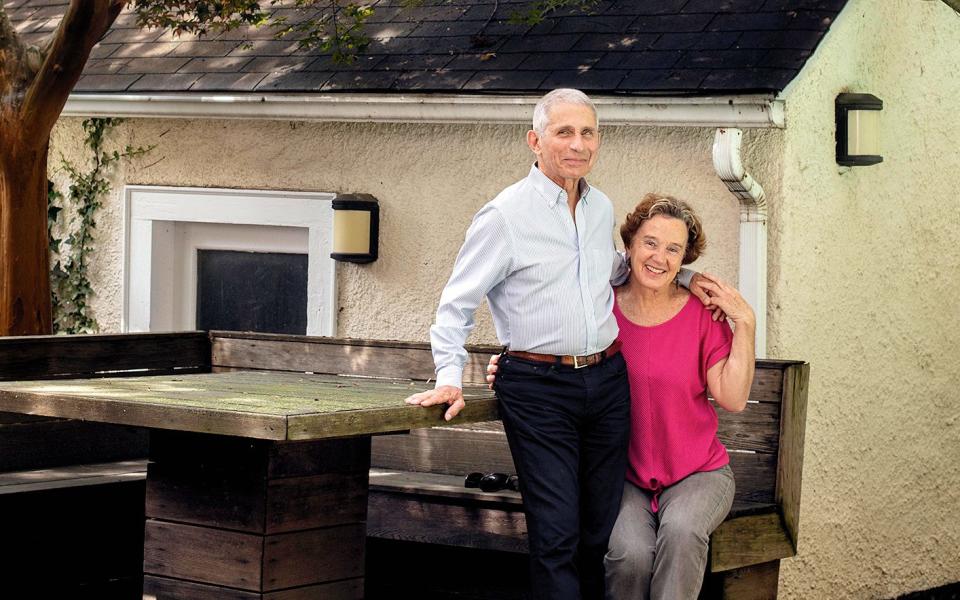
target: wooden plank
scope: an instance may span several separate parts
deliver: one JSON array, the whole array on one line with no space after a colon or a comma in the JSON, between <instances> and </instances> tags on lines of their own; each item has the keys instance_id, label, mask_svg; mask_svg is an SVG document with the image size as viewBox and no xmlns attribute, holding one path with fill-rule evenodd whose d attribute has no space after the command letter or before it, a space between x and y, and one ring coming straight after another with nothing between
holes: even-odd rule
<instances>
[{"instance_id":1,"label":"wooden plank","mask_svg":"<svg viewBox=\"0 0 960 600\"><path fill-rule=\"evenodd\" d=\"M417 429L405 435L387 436L378 436L373 439L371 465L378 467L403 471L421 471L463 476L471 471L515 473L515 469L503 429L486 431L455 426L444 428Z\"/></svg>"},{"instance_id":2,"label":"wooden plank","mask_svg":"<svg viewBox=\"0 0 960 600\"><path fill-rule=\"evenodd\" d=\"M729 452L730 466L734 473L736 486L735 500L762 503L773 503L775 494L776 468L776 454Z\"/></svg>"},{"instance_id":3,"label":"wooden plank","mask_svg":"<svg viewBox=\"0 0 960 600\"><path fill-rule=\"evenodd\" d=\"M232 436L224 436L183 431L174 431L155 429L150 431L150 457L153 462L171 464L187 471L200 469L256 471L258 477L265 477L272 446L276 442Z\"/></svg>"},{"instance_id":4,"label":"wooden plank","mask_svg":"<svg viewBox=\"0 0 960 600\"><path fill-rule=\"evenodd\" d=\"M364 576L364 550L365 528L363 523L273 535L265 537L263 567L264 591L272 591Z\"/></svg>"},{"instance_id":5,"label":"wooden plank","mask_svg":"<svg viewBox=\"0 0 960 600\"><path fill-rule=\"evenodd\" d=\"M59 419L28 420L0 425L0 472L50 468L82 462L98 463L146 457L148 438L146 430L124 426Z\"/></svg>"},{"instance_id":6,"label":"wooden plank","mask_svg":"<svg viewBox=\"0 0 960 600\"><path fill-rule=\"evenodd\" d=\"M410 495L466 499L479 504L507 504L516 506L521 511L522 501L519 493L511 490L502 490L495 492L484 492L476 488L464 488L464 476L400 471L374 468L370 470L370 492L387 492Z\"/></svg>"},{"instance_id":7,"label":"wooden plank","mask_svg":"<svg viewBox=\"0 0 960 600\"><path fill-rule=\"evenodd\" d=\"M404 430L444 423L442 406L425 408L405 405L402 401L410 390L400 382L347 377L262 372L258 373L229 373L85 380L8 382L0 384L0 410L158 428L275 440L305 440ZM483 387L465 388L468 406L456 420L460 423L497 418L496 402L491 391ZM274 394L248 392L252 380L258 380L264 388L274 387Z\"/></svg>"},{"instance_id":8,"label":"wooden plank","mask_svg":"<svg viewBox=\"0 0 960 600\"><path fill-rule=\"evenodd\" d=\"M783 366L780 364L770 364L765 361L757 360L755 373L749 396L749 400L759 402L770 402L777 403L781 402L783 379Z\"/></svg>"},{"instance_id":9,"label":"wooden plank","mask_svg":"<svg viewBox=\"0 0 960 600\"><path fill-rule=\"evenodd\" d=\"M144 559L144 574L183 579L252 591L262 591L263 536L204 527L147 519L145 526Z\"/></svg>"},{"instance_id":10,"label":"wooden plank","mask_svg":"<svg viewBox=\"0 0 960 600\"><path fill-rule=\"evenodd\" d=\"M440 503L431 499L420 499L401 494L371 492L368 505L367 535L376 538L411 541L519 553L528 552L525 516L514 506L506 505L502 508L479 507L468 503Z\"/></svg>"},{"instance_id":11,"label":"wooden plank","mask_svg":"<svg viewBox=\"0 0 960 600\"><path fill-rule=\"evenodd\" d=\"M246 591L153 575L145 575L143 585L143 598L153 600L263 600L263 594L259 592Z\"/></svg>"},{"instance_id":12,"label":"wooden plank","mask_svg":"<svg viewBox=\"0 0 960 600\"><path fill-rule=\"evenodd\" d=\"M93 376L112 377L126 375L125 371L140 370L147 372L171 372L178 370L201 372L210 370L210 340L206 332L178 332L174 333L148 333L105 335L37 336L7 337L0 339L0 380L41 379L63 377Z\"/></svg>"},{"instance_id":13,"label":"wooden plank","mask_svg":"<svg viewBox=\"0 0 960 600\"><path fill-rule=\"evenodd\" d=\"M743 500L735 500L726 518L731 519L748 516L763 514L772 514L778 512L777 506L772 503L754 502Z\"/></svg>"},{"instance_id":14,"label":"wooden plank","mask_svg":"<svg viewBox=\"0 0 960 600\"><path fill-rule=\"evenodd\" d=\"M266 592L363 576L363 544L365 529L363 523L264 536L148 519L145 530L144 573L175 579L183 579L255 592Z\"/></svg>"},{"instance_id":15,"label":"wooden plank","mask_svg":"<svg viewBox=\"0 0 960 600\"><path fill-rule=\"evenodd\" d=\"M66 394L57 390L19 391L0 389L0 404L5 410L113 424L239 436L267 439L286 439L286 417L279 415L213 410L204 407L164 403L160 397L154 403L149 402L97 396L88 390L64 387Z\"/></svg>"},{"instance_id":16,"label":"wooden plank","mask_svg":"<svg viewBox=\"0 0 960 600\"><path fill-rule=\"evenodd\" d=\"M153 461L175 463L188 470L198 468L202 464L208 468L250 470L254 464L258 465L258 475L270 478L292 477L322 473L351 473L364 472L369 469L370 437L347 438L313 441L269 441L230 436L200 435L190 432L151 430L150 454Z\"/></svg>"},{"instance_id":17,"label":"wooden plank","mask_svg":"<svg viewBox=\"0 0 960 600\"><path fill-rule=\"evenodd\" d=\"M249 474L237 469L226 472L215 469L187 469L178 464L150 463L147 484L146 515L151 518L160 519L259 534L264 533L266 514L266 482L262 473L251 467Z\"/></svg>"},{"instance_id":18,"label":"wooden plank","mask_svg":"<svg viewBox=\"0 0 960 600\"><path fill-rule=\"evenodd\" d=\"M795 551L782 522L780 514L762 514L726 520L711 534L710 555L710 571L717 572L794 556Z\"/></svg>"},{"instance_id":19,"label":"wooden plank","mask_svg":"<svg viewBox=\"0 0 960 600\"><path fill-rule=\"evenodd\" d=\"M266 532L271 534L363 522L366 518L367 504L367 471L350 475L340 473L278 479L269 482L266 504Z\"/></svg>"},{"instance_id":20,"label":"wooden plank","mask_svg":"<svg viewBox=\"0 0 960 600\"><path fill-rule=\"evenodd\" d=\"M374 437L371 464L375 467L398 471L417 471L453 475L462 477L471 471L516 473L503 432L491 431L477 431L465 428L452 427L415 430L405 435ZM771 504L774 500L776 476L776 454L730 452L731 467L736 475L737 499Z\"/></svg>"},{"instance_id":21,"label":"wooden plank","mask_svg":"<svg viewBox=\"0 0 960 600\"><path fill-rule=\"evenodd\" d=\"M0 495L24 493L47 490L94 486L129 481L145 481L147 468L146 459L95 464L72 465L58 468L13 472L0 474Z\"/></svg>"},{"instance_id":22,"label":"wooden plank","mask_svg":"<svg viewBox=\"0 0 960 600\"><path fill-rule=\"evenodd\" d=\"M757 403L750 402L744 410L738 413L729 412L715 405L715 409L718 414L718 437L728 450L746 450L771 453L777 453L779 445L780 429L780 404L767 402Z\"/></svg>"},{"instance_id":23,"label":"wooden plank","mask_svg":"<svg viewBox=\"0 0 960 600\"><path fill-rule=\"evenodd\" d=\"M301 476L319 473L360 473L368 471L370 466L370 437L365 437L325 440L321 443L305 442L279 442L271 443L268 467L268 477L272 478Z\"/></svg>"},{"instance_id":24,"label":"wooden plank","mask_svg":"<svg viewBox=\"0 0 960 600\"><path fill-rule=\"evenodd\" d=\"M780 447L776 493L776 502L782 507L784 522L795 550L799 533L799 524L807 403L807 394L809 378L809 363L789 367L786 372Z\"/></svg>"},{"instance_id":25,"label":"wooden plank","mask_svg":"<svg viewBox=\"0 0 960 600\"><path fill-rule=\"evenodd\" d=\"M154 598L158 600L361 600L363 596L363 578L357 578L266 593L251 592L150 575L144 577L143 594L144 598Z\"/></svg>"},{"instance_id":26,"label":"wooden plank","mask_svg":"<svg viewBox=\"0 0 960 600\"><path fill-rule=\"evenodd\" d=\"M699 600L773 600L777 599L779 572L779 559L757 565L753 565L719 573L708 573Z\"/></svg>"},{"instance_id":27,"label":"wooden plank","mask_svg":"<svg viewBox=\"0 0 960 600\"><path fill-rule=\"evenodd\" d=\"M360 522L365 519L367 480L369 461L364 452L369 446L369 439L351 439L279 444L240 438L155 431L152 440L146 511L148 517L259 534L265 534ZM345 458L353 460L332 464Z\"/></svg>"},{"instance_id":28,"label":"wooden plank","mask_svg":"<svg viewBox=\"0 0 960 600\"><path fill-rule=\"evenodd\" d=\"M430 380L436 375L429 344L414 342L382 341L224 332L212 332L212 365L219 367L339 374L360 374L369 376L398 377L421 380ZM485 383L485 367L490 355L500 352L500 347L469 345L463 380L469 383Z\"/></svg>"},{"instance_id":29,"label":"wooden plank","mask_svg":"<svg viewBox=\"0 0 960 600\"><path fill-rule=\"evenodd\" d=\"M378 409L374 408L321 414L294 415L288 416L288 440L302 440L355 435L359 432L366 432L371 434L395 432L418 428L434 426L442 426L447 423L444 419L445 406L421 407L401 404ZM497 401L492 395L482 392L471 394L465 389L464 395L467 399L467 405L450 424L454 425L476 421L488 421L498 417Z\"/></svg>"}]
</instances>

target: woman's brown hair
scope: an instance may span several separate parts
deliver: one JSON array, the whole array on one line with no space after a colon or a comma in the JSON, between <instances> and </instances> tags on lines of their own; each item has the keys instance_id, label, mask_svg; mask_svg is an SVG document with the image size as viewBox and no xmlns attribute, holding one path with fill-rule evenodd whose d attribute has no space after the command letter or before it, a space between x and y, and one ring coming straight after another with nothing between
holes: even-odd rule
<instances>
[{"instance_id":1,"label":"woman's brown hair","mask_svg":"<svg viewBox=\"0 0 960 600\"><path fill-rule=\"evenodd\" d=\"M687 226L688 238L684 256L681 262L685 265L693 262L705 251L706 241L700 218L687 203L671 196L653 193L647 193L632 212L626 215L624 222L620 229L620 234L626 248L630 247L631 241L644 222L657 215L663 215L681 220Z\"/></svg>"}]
</instances>

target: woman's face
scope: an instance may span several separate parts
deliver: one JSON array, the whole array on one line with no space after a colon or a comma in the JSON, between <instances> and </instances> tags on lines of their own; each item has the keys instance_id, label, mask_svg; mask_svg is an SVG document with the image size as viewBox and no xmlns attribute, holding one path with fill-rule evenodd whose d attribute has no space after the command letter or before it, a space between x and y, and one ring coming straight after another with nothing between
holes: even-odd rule
<instances>
[{"instance_id":1,"label":"woman's face","mask_svg":"<svg viewBox=\"0 0 960 600\"><path fill-rule=\"evenodd\" d=\"M687 227L682 220L662 215L656 215L643 223L634 236L628 249L632 268L631 277L636 283L651 289L664 289L673 281L681 267L686 248L688 237Z\"/></svg>"}]
</instances>

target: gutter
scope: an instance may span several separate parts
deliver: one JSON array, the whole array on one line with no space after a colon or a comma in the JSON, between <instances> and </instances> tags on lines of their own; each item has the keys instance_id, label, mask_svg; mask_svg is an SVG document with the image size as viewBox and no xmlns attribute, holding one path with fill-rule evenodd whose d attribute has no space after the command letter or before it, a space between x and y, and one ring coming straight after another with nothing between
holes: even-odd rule
<instances>
[{"instance_id":1,"label":"gutter","mask_svg":"<svg viewBox=\"0 0 960 600\"><path fill-rule=\"evenodd\" d=\"M736 196L740 204L740 230L738 286L742 295L755 311L756 321L755 353L757 358L766 358L767 290L767 204L763 188L744 168L741 155L742 131L734 128L717 128L712 151L715 171L731 193Z\"/></svg>"},{"instance_id":2,"label":"gutter","mask_svg":"<svg viewBox=\"0 0 960 600\"><path fill-rule=\"evenodd\" d=\"M529 124L538 96L488 96L417 94L235 94L199 93L103 94L75 93L70 95L61 116L70 117L210 118L215 119L257 119L309 121L497 124ZM784 128L784 101L771 95L753 95L701 97L594 97L603 124L693 127Z\"/></svg>"}]
</instances>

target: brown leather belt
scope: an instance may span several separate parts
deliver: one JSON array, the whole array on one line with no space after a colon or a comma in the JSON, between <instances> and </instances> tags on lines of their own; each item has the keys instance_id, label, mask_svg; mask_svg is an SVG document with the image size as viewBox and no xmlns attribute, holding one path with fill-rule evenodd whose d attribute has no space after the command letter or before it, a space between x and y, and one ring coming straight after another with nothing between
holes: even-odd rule
<instances>
[{"instance_id":1,"label":"brown leather belt","mask_svg":"<svg viewBox=\"0 0 960 600\"><path fill-rule=\"evenodd\" d=\"M615 354L620 351L622 344L618 338L611 345L601 352L583 356L541 354L532 352L508 350L505 354L528 360L568 366L572 366L577 369L594 365Z\"/></svg>"}]
</instances>

